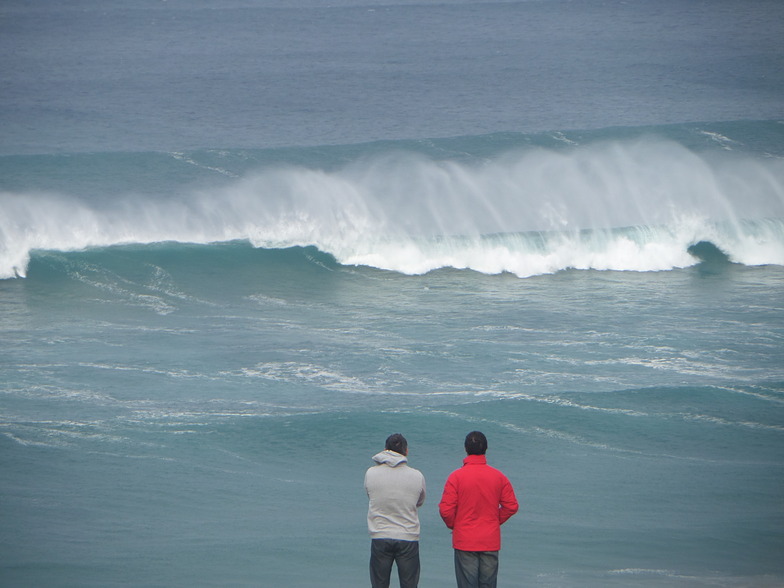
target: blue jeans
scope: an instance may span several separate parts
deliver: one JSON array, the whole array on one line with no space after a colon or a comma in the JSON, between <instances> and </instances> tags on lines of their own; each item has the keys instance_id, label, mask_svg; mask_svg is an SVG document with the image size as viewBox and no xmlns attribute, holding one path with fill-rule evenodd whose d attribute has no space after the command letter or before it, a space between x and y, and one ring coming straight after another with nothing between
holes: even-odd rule
<instances>
[{"instance_id":1,"label":"blue jeans","mask_svg":"<svg viewBox=\"0 0 784 588\"><path fill-rule=\"evenodd\" d=\"M458 588L496 588L498 569L498 551L463 551L455 549L455 571Z\"/></svg>"},{"instance_id":2,"label":"blue jeans","mask_svg":"<svg viewBox=\"0 0 784 588\"><path fill-rule=\"evenodd\" d=\"M370 575L372 588L388 588L390 584L391 571L393 563L397 564L400 588L417 588L420 574L419 542L389 539L371 539Z\"/></svg>"}]
</instances>

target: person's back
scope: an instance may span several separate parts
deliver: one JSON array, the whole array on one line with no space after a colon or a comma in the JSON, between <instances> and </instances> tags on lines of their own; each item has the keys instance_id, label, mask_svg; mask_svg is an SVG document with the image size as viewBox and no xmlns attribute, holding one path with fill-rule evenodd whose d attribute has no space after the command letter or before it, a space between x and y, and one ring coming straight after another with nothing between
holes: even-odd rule
<instances>
[{"instance_id":1,"label":"person's back","mask_svg":"<svg viewBox=\"0 0 784 588\"><path fill-rule=\"evenodd\" d=\"M515 513L517 509L515 496L511 485L503 473L487 464L485 455L469 455L464 460L464 465L450 476L445 486L443 506L440 510L447 526L453 529L453 548L467 551L496 551L500 549L501 543L500 525Z\"/></svg>"},{"instance_id":2,"label":"person's back","mask_svg":"<svg viewBox=\"0 0 784 588\"><path fill-rule=\"evenodd\" d=\"M384 538L414 541L419 539L420 527L417 510L424 500L424 479L421 473L407 464L407 457L390 450L384 450L371 458L378 464L368 469L365 478L365 487L369 497L368 520L368 529L372 538Z\"/></svg>"},{"instance_id":3,"label":"person's back","mask_svg":"<svg viewBox=\"0 0 784 588\"><path fill-rule=\"evenodd\" d=\"M368 469L365 475L365 487L369 500L367 521L371 540L370 576L372 588L388 588L393 564L397 563L400 588L417 588L420 573L419 540L420 527L417 509L425 502L425 480L421 472L407 465L407 442L401 434L395 434L388 438L384 450L372 458L378 464Z\"/></svg>"},{"instance_id":4,"label":"person's back","mask_svg":"<svg viewBox=\"0 0 784 588\"><path fill-rule=\"evenodd\" d=\"M455 570L458 588L494 587L497 581L498 565L498 555L501 545L501 525L517 512L518 504L512 485L503 473L487 464L486 458L487 440L481 432L475 431L468 434L465 443L466 455L462 467L451 473L446 482L439 506L439 512L447 527L452 530L452 542L455 553Z\"/></svg>"}]
</instances>

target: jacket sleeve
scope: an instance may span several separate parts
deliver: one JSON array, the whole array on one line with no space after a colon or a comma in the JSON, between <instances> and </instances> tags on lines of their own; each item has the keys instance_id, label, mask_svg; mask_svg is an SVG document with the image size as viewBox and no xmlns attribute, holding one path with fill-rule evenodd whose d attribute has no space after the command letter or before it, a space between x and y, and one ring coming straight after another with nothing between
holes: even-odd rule
<instances>
[{"instance_id":1,"label":"jacket sleeve","mask_svg":"<svg viewBox=\"0 0 784 588\"><path fill-rule=\"evenodd\" d=\"M519 506L514 491L513 487L509 480L505 479L502 489L499 510L499 523L502 524L505 522L518 511Z\"/></svg>"},{"instance_id":2,"label":"jacket sleeve","mask_svg":"<svg viewBox=\"0 0 784 588\"><path fill-rule=\"evenodd\" d=\"M426 496L426 485L425 480L423 475L422 477L422 482L420 494L419 498L416 505L418 509L420 507L424 504Z\"/></svg>"},{"instance_id":3,"label":"jacket sleeve","mask_svg":"<svg viewBox=\"0 0 784 588\"><path fill-rule=\"evenodd\" d=\"M439 513L444 522L449 529L453 529L454 527L457 511L457 489L452 475L447 480L444 489L441 500L439 504Z\"/></svg>"}]
</instances>

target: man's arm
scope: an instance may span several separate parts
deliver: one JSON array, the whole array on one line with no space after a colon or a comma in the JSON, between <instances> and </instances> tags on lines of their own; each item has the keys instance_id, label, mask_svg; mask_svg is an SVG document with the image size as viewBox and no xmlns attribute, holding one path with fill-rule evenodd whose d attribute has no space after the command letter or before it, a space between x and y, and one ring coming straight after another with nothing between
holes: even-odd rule
<instances>
[{"instance_id":1,"label":"man's arm","mask_svg":"<svg viewBox=\"0 0 784 588\"><path fill-rule=\"evenodd\" d=\"M444 489L441 500L439 504L439 513L448 528L453 530L457 511L458 496L457 498L457 489L452 476L447 479Z\"/></svg>"},{"instance_id":2,"label":"man's arm","mask_svg":"<svg viewBox=\"0 0 784 588\"><path fill-rule=\"evenodd\" d=\"M422 477L422 482L420 494L419 498L416 505L418 509L420 507L424 504L426 496L426 485L425 480L423 475Z\"/></svg>"},{"instance_id":3,"label":"man's arm","mask_svg":"<svg viewBox=\"0 0 784 588\"><path fill-rule=\"evenodd\" d=\"M512 484L505 477L500 499L499 512L499 521L501 525L505 522L518 511L519 507Z\"/></svg>"}]
</instances>

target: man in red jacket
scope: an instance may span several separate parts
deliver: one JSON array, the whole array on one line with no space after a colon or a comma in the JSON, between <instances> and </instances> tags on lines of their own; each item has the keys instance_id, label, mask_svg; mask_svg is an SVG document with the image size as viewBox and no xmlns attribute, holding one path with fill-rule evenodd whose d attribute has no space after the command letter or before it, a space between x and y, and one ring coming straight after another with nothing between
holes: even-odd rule
<instances>
[{"instance_id":1,"label":"man in red jacket","mask_svg":"<svg viewBox=\"0 0 784 588\"><path fill-rule=\"evenodd\" d=\"M487 464L486 458L487 442L486 436L477 430L468 434L465 440L466 457L461 468L451 473L446 482L439 506L440 514L447 527L452 530L452 542L455 553L455 570L458 588L496 588L498 564L498 552L501 546L500 526L518 511L518 504L512 485L503 473Z\"/></svg>"}]
</instances>

